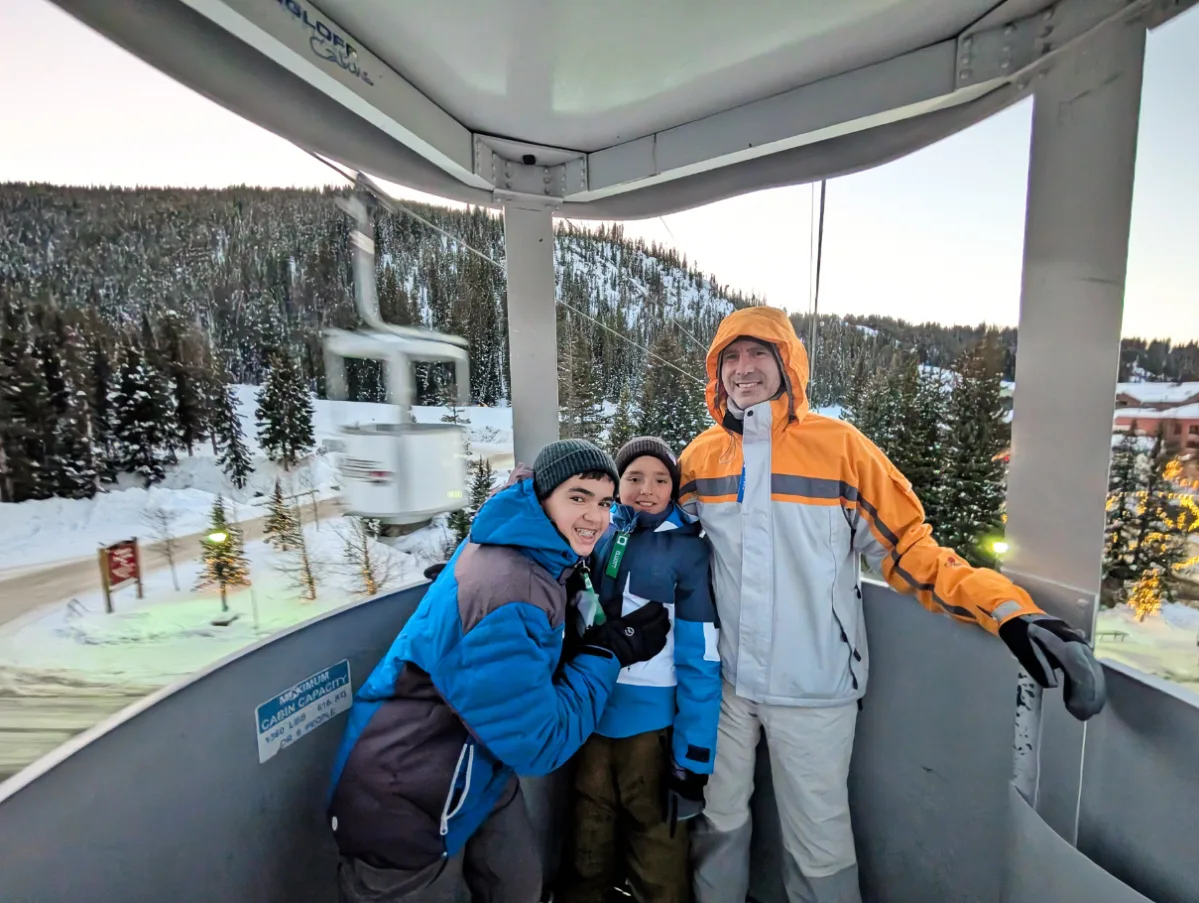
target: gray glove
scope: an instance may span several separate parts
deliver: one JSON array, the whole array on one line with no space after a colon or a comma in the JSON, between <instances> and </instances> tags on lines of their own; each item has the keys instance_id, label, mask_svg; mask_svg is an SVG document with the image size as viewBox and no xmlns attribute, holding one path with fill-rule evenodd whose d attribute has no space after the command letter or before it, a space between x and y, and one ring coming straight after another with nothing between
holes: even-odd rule
<instances>
[{"instance_id":1,"label":"gray glove","mask_svg":"<svg viewBox=\"0 0 1199 903\"><path fill-rule=\"evenodd\" d=\"M1083 634L1060 619L1043 614L1018 616L1004 623L999 630L999 635L1027 672L1043 688L1058 687L1056 670L1062 671L1064 703L1071 715L1083 722L1103 710L1106 699L1105 682L1103 672Z\"/></svg>"}]
</instances>

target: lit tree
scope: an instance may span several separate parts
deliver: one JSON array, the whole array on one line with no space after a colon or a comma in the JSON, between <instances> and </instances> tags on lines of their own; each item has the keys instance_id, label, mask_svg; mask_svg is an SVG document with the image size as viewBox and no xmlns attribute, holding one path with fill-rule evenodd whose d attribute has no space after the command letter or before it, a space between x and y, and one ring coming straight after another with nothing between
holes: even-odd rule
<instances>
[{"instance_id":1,"label":"lit tree","mask_svg":"<svg viewBox=\"0 0 1199 903\"><path fill-rule=\"evenodd\" d=\"M241 530L229 522L222 497L218 495L214 502L207 534L201 539L203 567L196 583L196 589L204 589L214 585L220 588L222 611L228 611L226 593L227 587L249 585L249 564L244 552L244 544Z\"/></svg>"},{"instance_id":2,"label":"lit tree","mask_svg":"<svg viewBox=\"0 0 1199 903\"><path fill-rule=\"evenodd\" d=\"M1136 620L1140 622L1150 615L1160 612L1163 595L1163 589L1161 579L1161 571L1155 567L1151 567L1143 572L1133 586L1128 598L1128 605L1133 610Z\"/></svg>"}]
</instances>

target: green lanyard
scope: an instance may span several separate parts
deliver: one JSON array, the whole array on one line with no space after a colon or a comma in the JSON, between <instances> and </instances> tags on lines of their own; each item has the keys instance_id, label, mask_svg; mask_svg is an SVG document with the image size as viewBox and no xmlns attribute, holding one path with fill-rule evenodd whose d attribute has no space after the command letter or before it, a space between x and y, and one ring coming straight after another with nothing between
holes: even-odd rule
<instances>
[{"instance_id":1,"label":"green lanyard","mask_svg":"<svg viewBox=\"0 0 1199 903\"><path fill-rule=\"evenodd\" d=\"M611 553L604 573L611 578L616 578L629 540L629 533L625 532L621 532L616 535L614 542L613 549Z\"/></svg>"},{"instance_id":2,"label":"green lanyard","mask_svg":"<svg viewBox=\"0 0 1199 903\"><path fill-rule=\"evenodd\" d=\"M595 591L588 570L584 567L583 574L584 590L580 593L579 610L583 618L582 631L588 627L605 623L606 618L598 595Z\"/></svg>"}]
</instances>

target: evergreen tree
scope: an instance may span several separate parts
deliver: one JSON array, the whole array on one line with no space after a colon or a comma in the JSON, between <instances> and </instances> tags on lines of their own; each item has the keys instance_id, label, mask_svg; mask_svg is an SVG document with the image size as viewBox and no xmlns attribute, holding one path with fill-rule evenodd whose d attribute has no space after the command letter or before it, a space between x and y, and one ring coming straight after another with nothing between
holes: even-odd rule
<instances>
[{"instance_id":1,"label":"evergreen tree","mask_svg":"<svg viewBox=\"0 0 1199 903\"><path fill-rule=\"evenodd\" d=\"M678 454L705 427L708 416L703 396L704 384L697 378L691 378L687 373L696 371L694 367L683 369L690 362L670 330L663 329L651 347L656 357L650 359L642 387L640 435L659 436Z\"/></svg>"},{"instance_id":2,"label":"evergreen tree","mask_svg":"<svg viewBox=\"0 0 1199 903\"><path fill-rule=\"evenodd\" d=\"M92 444L95 454L97 474L103 483L115 483L118 463L114 432L114 417L110 397L113 390L115 378L112 361L107 344L99 334L93 332L88 349L89 369L86 382L87 401L90 409Z\"/></svg>"},{"instance_id":3,"label":"evergreen tree","mask_svg":"<svg viewBox=\"0 0 1199 903\"><path fill-rule=\"evenodd\" d=\"M495 475L489 459L481 455L474 463L472 467L474 474L469 490L468 501L468 509L472 525L475 516L488 499L492 493Z\"/></svg>"},{"instance_id":4,"label":"evergreen tree","mask_svg":"<svg viewBox=\"0 0 1199 903\"><path fill-rule=\"evenodd\" d=\"M607 420L603 407L603 392L600 372L592 353L592 345L585 330L571 325L573 321L565 320L565 328L572 335L559 355L559 393L560 435L564 438L579 438L598 443L607 425Z\"/></svg>"},{"instance_id":5,"label":"evergreen tree","mask_svg":"<svg viewBox=\"0 0 1199 903\"><path fill-rule=\"evenodd\" d=\"M1134 422L1113 451L1109 472L1109 487L1106 508L1105 543L1102 578L1106 605L1113 604L1126 585L1136 579L1131 553L1136 537L1134 519L1137 514L1141 478L1139 464L1140 456L1137 450L1137 424Z\"/></svg>"},{"instance_id":6,"label":"evergreen tree","mask_svg":"<svg viewBox=\"0 0 1199 903\"><path fill-rule=\"evenodd\" d=\"M51 497L54 489L54 480L45 463L50 454L46 424L53 422L54 414L44 372L36 355L33 342L28 333L28 325L13 315L0 339L0 429L4 454L3 484L5 501L17 502Z\"/></svg>"},{"instance_id":7,"label":"evergreen tree","mask_svg":"<svg viewBox=\"0 0 1199 903\"><path fill-rule=\"evenodd\" d=\"M220 590L222 611L228 611L226 592L227 587L249 585L249 564L244 552L244 543L241 530L229 521L222 497L218 495L214 501L207 533L201 540L202 552L202 569L195 586L198 591L216 585Z\"/></svg>"},{"instance_id":8,"label":"evergreen tree","mask_svg":"<svg viewBox=\"0 0 1199 903\"><path fill-rule=\"evenodd\" d=\"M169 397L170 383L154 372L146 360L139 344L131 341L125 349L118 382L110 397L114 418L114 432L118 447L118 458L123 469L142 476L147 487L164 478L170 439L174 432L173 412Z\"/></svg>"},{"instance_id":9,"label":"evergreen tree","mask_svg":"<svg viewBox=\"0 0 1199 903\"><path fill-rule=\"evenodd\" d=\"M189 456L193 454L195 445L204 440L208 433L211 418L207 403L204 358L198 337L187 333L176 311L168 311L162 321L163 369L174 385L173 403L176 432L172 443L186 450Z\"/></svg>"},{"instance_id":10,"label":"evergreen tree","mask_svg":"<svg viewBox=\"0 0 1199 903\"><path fill-rule=\"evenodd\" d=\"M297 535L302 528L298 520L298 512L284 498L282 491L280 480L276 479L273 493L269 505L269 512L263 527L264 538L267 543L280 551L285 552L301 544L302 538Z\"/></svg>"},{"instance_id":11,"label":"evergreen tree","mask_svg":"<svg viewBox=\"0 0 1199 903\"><path fill-rule=\"evenodd\" d=\"M1006 441L1000 396L1001 370L995 342L989 339L965 353L957 363L957 374L949 404L947 457L945 461L942 540L975 566L994 567L995 555L989 541L1003 535L1002 513L1005 493L1003 464L999 457Z\"/></svg>"},{"instance_id":12,"label":"evergreen tree","mask_svg":"<svg viewBox=\"0 0 1199 903\"><path fill-rule=\"evenodd\" d=\"M632 408L631 390L627 384L621 389L616 408L609 431L607 445L609 451L614 457L621 447L637 435L635 419L636 415Z\"/></svg>"},{"instance_id":13,"label":"evergreen tree","mask_svg":"<svg viewBox=\"0 0 1199 903\"><path fill-rule=\"evenodd\" d=\"M939 377L921 368L912 357L899 376L900 413L896 423L890 459L909 481L924 509L926 520L938 535L944 517L941 502L945 452L943 439L944 425L947 415L947 399Z\"/></svg>"},{"instance_id":14,"label":"evergreen tree","mask_svg":"<svg viewBox=\"0 0 1199 903\"><path fill-rule=\"evenodd\" d=\"M253 470L253 463L245 443L241 419L238 413L239 402L233 386L217 384L212 413L212 437L218 452L218 464L235 488L244 489Z\"/></svg>"},{"instance_id":15,"label":"evergreen tree","mask_svg":"<svg viewBox=\"0 0 1199 903\"><path fill-rule=\"evenodd\" d=\"M60 311L52 307L45 312L46 316L41 326L37 351L50 395L53 419L47 423L47 445L51 453L46 463L48 474L53 481L55 495L65 498L91 498L96 494L98 477L92 443L90 415L85 388L86 368L76 329L68 326Z\"/></svg>"},{"instance_id":16,"label":"evergreen tree","mask_svg":"<svg viewBox=\"0 0 1199 903\"><path fill-rule=\"evenodd\" d=\"M277 352L272 356L265 386L259 391L256 414L259 431L258 435L261 446L273 462L282 464L287 471L297 464L300 458L310 452L314 444L313 423L313 405L311 396L292 357L284 352Z\"/></svg>"},{"instance_id":17,"label":"evergreen tree","mask_svg":"<svg viewBox=\"0 0 1199 903\"><path fill-rule=\"evenodd\" d=\"M447 408L446 412L439 418L441 422L453 424L463 427L463 454L469 456L471 452L470 436L470 419L466 413L466 408L460 404L457 389L451 384L445 384L438 391L439 400L442 406Z\"/></svg>"},{"instance_id":18,"label":"evergreen tree","mask_svg":"<svg viewBox=\"0 0 1199 903\"><path fill-rule=\"evenodd\" d=\"M896 372L890 369L879 370L867 377L865 383L856 396L851 422L890 458L896 449L896 439L903 409L901 384Z\"/></svg>"}]
</instances>

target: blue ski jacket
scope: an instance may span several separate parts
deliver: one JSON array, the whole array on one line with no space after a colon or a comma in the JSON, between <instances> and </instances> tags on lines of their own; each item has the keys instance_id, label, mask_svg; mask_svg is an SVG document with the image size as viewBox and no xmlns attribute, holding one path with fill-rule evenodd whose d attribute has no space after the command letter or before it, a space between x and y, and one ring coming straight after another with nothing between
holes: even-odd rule
<instances>
[{"instance_id":1,"label":"blue ski jacket","mask_svg":"<svg viewBox=\"0 0 1199 903\"><path fill-rule=\"evenodd\" d=\"M486 818L517 774L544 775L563 765L594 730L621 667L609 651L586 647L567 661L561 661L568 581L582 561L544 513L527 478L495 494L477 513L468 540L461 544L385 655L355 695L333 773L327 814L341 852L382 868L419 869L458 852Z\"/></svg>"},{"instance_id":2,"label":"blue ski jacket","mask_svg":"<svg viewBox=\"0 0 1199 903\"><path fill-rule=\"evenodd\" d=\"M624 505L613 506L612 524L595 549L597 588L606 618L626 616L651 600L663 603L671 615L672 627L665 648L651 660L622 669L595 732L615 739L673 726L672 752L676 764L699 775L713 772L721 695L721 681L717 616L710 588L709 550L697 520L673 503L666 511L653 516ZM623 533L629 537L618 566L613 566L617 536Z\"/></svg>"}]
</instances>

